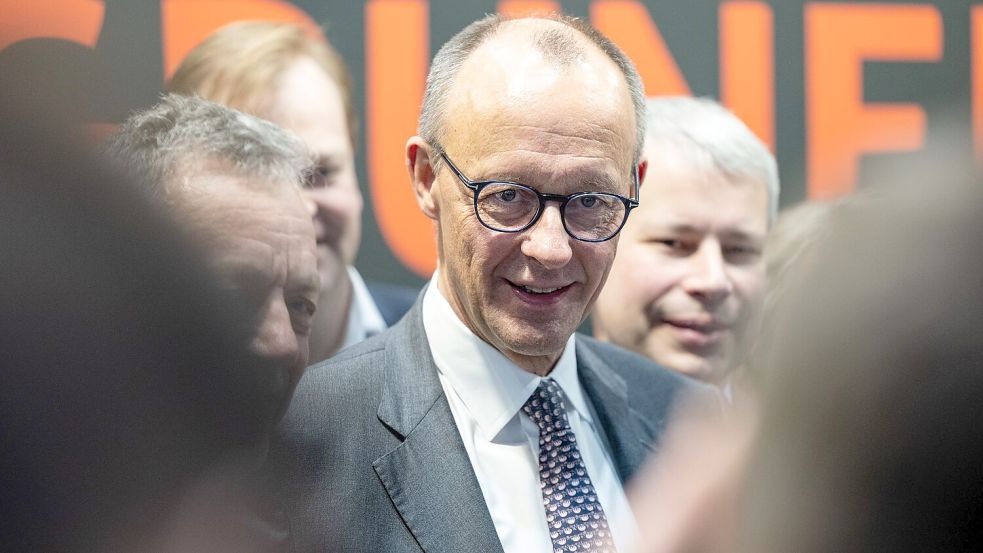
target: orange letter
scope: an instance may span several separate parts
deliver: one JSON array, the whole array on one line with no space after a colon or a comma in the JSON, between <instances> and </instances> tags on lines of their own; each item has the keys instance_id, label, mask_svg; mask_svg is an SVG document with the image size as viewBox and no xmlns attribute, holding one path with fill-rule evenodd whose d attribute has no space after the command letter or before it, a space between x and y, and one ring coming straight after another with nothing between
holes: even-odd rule
<instances>
[{"instance_id":1,"label":"orange letter","mask_svg":"<svg viewBox=\"0 0 983 553\"><path fill-rule=\"evenodd\" d=\"M9 6L3 7L3 15L0 19L0 51L17 41L33 38L57 38L80 43L91 48L95 46L102 26L105 12L104 2L100 0L49 0L41 6L23 3L19 8L14 9Z\"/></svg>"},{"instance_id":2,"label":"orange letter","mask_svg":"<svg viewBox=\"0 0 983 553\"><path fill-rule=\"evenodd\" d=\"M511 17L520 17L530 15L556 13L561 12L561 8L558 2L549 0L499 0L497 9L498 13Z\"/></svg>"},{"instance_id":3,"label":"orange letter","mask_svg":"<svg viewBox=\"0 0 983 553\"><path fill-rule=\"evenodd\" d=\"M634 62L645 84L647 95L689 95L690 91L686 81L674 60L658 29L649 15L647 8L640 2L633 0L600 0L592 3L590 7L590 17L593 25L619 46Z\"/></svg>"},{"instance_id":4,"label":"orange letter","mask_svg":"<svg viewBox=\"0 0 983 553\"><path fill-rule=\"evenodd\" d=\"M805 7L805 40L808 188L809 198L831 198L851 191L855 183L859 157L862 153L918 149L923 144L926 117L922 107L912 104L863 104L863 64L865 60L916 61L938 61L942 53L942 21L937 9L928 5L900 5L878 4L854 5L815 3Z\"/></svg>"},{"instance_id":5,"label":"orange letter","mask_svg":"<svg viewBox=\"0 0 983 553\"><path fill-rule=\"evenodd\" d=\"M430 276L436 265L436 249L432 222L420 212L405 168L404 147L407 139L415 134L425 83L429 54L428 2L421 0L371 0L365 7L366 39L366 79L367 161L372 202L382 236L400 261L421 276Z\"/></svg>"},{"instance_id":6,"label":"orange letter","mask_svg":"<svg viewBox=\"0 0 983 553\"><path fill-rule=\"evenodd\" d=\"M770 6L761 1L730 1L720 5L719 12L720 28L721 100L740 118L774 151L774 123L775 102L773 13Z\"/></svg>"},{"instance_id":7,"label":"orange letter","mask_svg":"<svg viewBox=\"0 0 983 553\"><path fill-rule=\"evenodd\" d=\"M979 161L983 162L983 6L973 6L971 13L972 39L972 81L974 141L976 156Z\"/></svg>"},{"instance_id":8,"label":"orange letter","mask_svg":"<svg viewBox=\"0 0 983 553\"><path fill-rule=\"evenodd\" d=\"M235 2L224 0L163 0L161 4L164 72L165 82L170 79L174 72L189 52L216 29L234 21L248 19L287 22L298 24L305 27L310 33L323 37L318 26L306 13L289 2L278 0L239 0Z\"/></svg>"}]
</instances>

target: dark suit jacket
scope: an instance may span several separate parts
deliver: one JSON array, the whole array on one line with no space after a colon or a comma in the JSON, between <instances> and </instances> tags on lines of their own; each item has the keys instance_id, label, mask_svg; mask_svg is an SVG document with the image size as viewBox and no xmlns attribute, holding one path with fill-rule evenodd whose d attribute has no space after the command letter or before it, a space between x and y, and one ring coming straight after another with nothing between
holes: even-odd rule
<instances>
[{"instance_id":1,"label":"dark suit jacket","mask_svg":"<svg viewBox=\"0 0 983 553\"><path fill-rule=\"evenodd\" d=\"M492 552L503 551L441 385L423 327L421 301L417 301L405 318L389 330L309 369L300 383L273 449L273 465L281 470L294 551L434 552ZM578 335L577 354L579 378L605 432L618 474L626 482L657 444L674 403L684 389L705 389L630 352Z\"/></svg>"},{"instance_id":2,"label":"dark suit jacket","mask_svg":"<svg viewBox=\"0 0 983 553\"><path fill-rule=\"evenodd\" d=\"M418 289L393 284L378 282L366 282L366 286L372 299L382 316L388 328L393 326L407 313L414 303L419 293Z\"/></svg>"}]
</instances>

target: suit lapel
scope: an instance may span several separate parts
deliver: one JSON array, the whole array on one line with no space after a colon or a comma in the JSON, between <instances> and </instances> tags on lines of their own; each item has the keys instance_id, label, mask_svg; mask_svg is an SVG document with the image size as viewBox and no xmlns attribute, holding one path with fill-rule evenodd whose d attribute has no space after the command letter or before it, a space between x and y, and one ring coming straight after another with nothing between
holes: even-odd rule
<instances>
[{"instance_id":1,"label":"suit lapel","mask_svg":"<svg viewBox=\"0 0 983 553\"><path fill-rule=\"evenodd\" d=\"M502 548L475 475L442 389L423 328L421 303L419 299L401 323L393 328L395 335L387 349L386 383L378 413L379 420L403 441L398 446L375 462L373 467L405 524L423 550L428 553L471 551L501 552Z\"/></svg>"},{"instance_id":2,"label":"suit lapel","mask_svg":"<svg viewBox=\"0 0 983 553\"><path fill-rule=\"evenodd\" d=\"M627 383L598 355L578 336L577 350L578 374L582 385L599 419L600 424L607 438L618 473L623 483L629 481L637 469L651 453L655 433L649 421L632 407L629 397Z\"/></svg>"}]
</instances>

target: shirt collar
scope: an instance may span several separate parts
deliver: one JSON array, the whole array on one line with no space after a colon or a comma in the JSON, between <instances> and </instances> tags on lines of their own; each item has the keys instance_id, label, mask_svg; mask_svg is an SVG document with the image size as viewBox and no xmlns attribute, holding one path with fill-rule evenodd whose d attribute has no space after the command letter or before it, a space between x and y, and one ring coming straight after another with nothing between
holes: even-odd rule
<instances>
[{"instance_id":1,"label":"shirt collar","mask_svg":"<svg viewBox=\"0 0 983 553\"><path fill-rule=\"evenodd\" d=\"M345 338L342 349L359 342L367 338L380 333L386 329L386 323L381 313L375 303L363 279L354 267L350 266L347 269L352 288L352 300L348 318Z\"/></svg>"},{"instance_id":2,"label":"shirt collar","mask_svg":"<svg viewBox=\"0 0 983 553\"><path fill-rule=\"evenodd\" d=\"M493 440L505 426L518 412L543 379L520 368L496 349L475 335L458 317L438 287L438 276L436 271L423 297L423 321L429 343L438 371L444 376L476 422L484 439ZM560 357L550 375L562 388L572 407L592 425L593 421L578 379L575 345L575 335L571 335Z\"/></svg>"}]
</instances>

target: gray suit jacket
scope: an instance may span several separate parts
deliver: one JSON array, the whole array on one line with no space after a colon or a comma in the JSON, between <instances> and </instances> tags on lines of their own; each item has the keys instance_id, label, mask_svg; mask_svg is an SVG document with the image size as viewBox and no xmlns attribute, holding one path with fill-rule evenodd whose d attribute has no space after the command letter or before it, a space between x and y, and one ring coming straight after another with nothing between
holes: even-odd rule
<instances>
[{"instance_id":1,"label":"gray suit jacket","mask_svg":"<svg viewBox=\"0 0 983 553\"><path fill-rule=\"evenodd\" d=\"M385 332L306 370L271 452L272 465L280 472L294 551L437 552L502 552L502 548L440 382L423 327L421 303L419 299L403 320ZM578 376L605 432L618 474L626 482L657 444L674 403L683 390L703 388L632 353L581 335L577 339Z\"/></svg>"}]
</instances>

